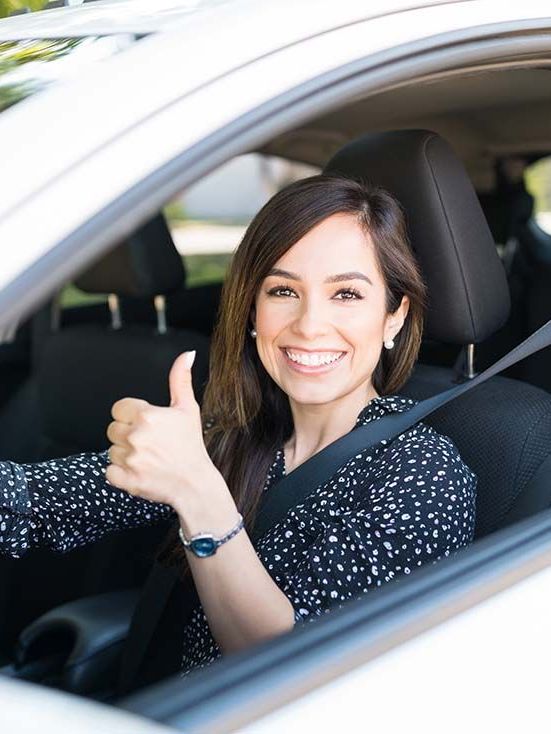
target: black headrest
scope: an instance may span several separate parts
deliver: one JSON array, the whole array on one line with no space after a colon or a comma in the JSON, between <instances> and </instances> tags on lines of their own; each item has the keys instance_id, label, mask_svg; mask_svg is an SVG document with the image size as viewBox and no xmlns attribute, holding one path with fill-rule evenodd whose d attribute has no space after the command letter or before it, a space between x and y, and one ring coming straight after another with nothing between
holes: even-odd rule
<instances>
[{"instance_id":1,"label":"black headrest","mask_svg":"<svg viewBox=\"0 0 551 734\"><path fill-rule=\"evenodd\" d=\"M112 250L75 281L76 286L82 290L91 293L114 293L121 296L129 296L147 298L176 291L185 285L186 275L181 257L176 249L166 222L162 215L158 215L147 223L117 247Z\"/></svg>"},{"instance_id":2,"label":"black headrest","mask_svg":"<svg viewBox=\"0 0 551 734\"><path fill-rule=\"evenodd\" d=\"M423 130L403 130L366 135L347 144L326 165L324 173L337 173L365 180L387 190L399 200L405 210L410 240L415 251L428 287L429 305L425 327L425 337L447 343L464 344L480 342L501 327L508 317L510 304L506 275L473 187L464 168L447 142L434 132Z\"/></svg>"}]
</instances>

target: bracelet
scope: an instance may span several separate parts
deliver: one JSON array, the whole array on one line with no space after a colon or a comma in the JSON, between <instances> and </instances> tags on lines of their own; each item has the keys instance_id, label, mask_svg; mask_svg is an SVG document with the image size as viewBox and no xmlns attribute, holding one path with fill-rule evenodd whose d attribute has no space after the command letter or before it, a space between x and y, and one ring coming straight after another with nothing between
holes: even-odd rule
<instances>
[{"instance_id":1,"label":"bracelet","mask_svg":"<svg viewBox=\"0 0 551 734\"><path fill-rule=\"evenodd\" d=\"M208 557L215 554L219 546L225 543L239 533L244 526L243 518L241 514L237 514L239 518L238 522L228 533L221 537L217 537L209 533L202 533L194 535L188 540L185 535L181 526L178 534L185 548L191 550L197 557L201 558Z\"/></svg>"}]
</instances>

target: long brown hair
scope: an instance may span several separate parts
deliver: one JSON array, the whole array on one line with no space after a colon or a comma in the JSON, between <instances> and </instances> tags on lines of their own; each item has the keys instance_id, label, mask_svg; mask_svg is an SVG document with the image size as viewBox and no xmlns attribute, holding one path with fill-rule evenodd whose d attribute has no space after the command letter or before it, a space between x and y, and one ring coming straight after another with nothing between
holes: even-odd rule
<instances>
[{"instance_id":1,"label":"long brown hair","mask_svg":"<svg viewBox=\"0 0 551 734\"><path fill-rule=\"evenodd\" d=\"M354 215L373 241L377 260L386 286L387 312L395 312L405 294L410 303L406 319L392 350L383 350L371 380L378 395L392 394L404 384L417 358L421 339L425 298L425 289L415 258L408 242L403 212L399 204L388 192L365 183L335 175L317 175L288 185L271 198L252 220L234 256L224 284L211 345L209 378L203 398L202 410L205 444L212 461L224 478L248 529L252 528L263 486L276 449L292 436L293 422L288 397L267 373L259 358L250 330L256 294L268 272L283 255L315 226L333 214L344 213ZM170 536L159 558L165 562L181 563L186 569L185 552L174 531Z\"/></svg>"}]
</instances>

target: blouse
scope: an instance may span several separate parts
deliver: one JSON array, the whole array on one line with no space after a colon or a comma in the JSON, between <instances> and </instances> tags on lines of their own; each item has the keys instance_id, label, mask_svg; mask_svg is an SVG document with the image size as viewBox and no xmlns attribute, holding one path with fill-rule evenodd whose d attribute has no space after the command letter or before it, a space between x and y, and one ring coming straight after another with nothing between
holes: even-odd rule
<instances>
[{"instance_id":1,"label":"blouse","mask_svg":"<svg viewBox=\"0 0 551 734\"><path fill-rule=\"evenodd\" d=\"M399 435L360 452L292 509L254 544L257 556L293 606L295 624L305 623L393 579L397 579L424 564L434 562L471 543L474 537L476 493L476 477L461 458L453 442L422 422ZM115 530L153 524L176 515L170 506L135 497L111 485L104 475L110 459L107 450L29 464L0 461L0 553L17 558L33 547L42 546L62 553L95 541ZM217 659L222 654L209 629L206 616L199 603L185 627L182 676ZM391 413L406 411L416 403L412 399L395 396L381 396L370 401L359 414L352 430ZM271 491L274 484L285 475L284 447L278 447L264 482L264 491Z\"/></svg>"}]
</instances>

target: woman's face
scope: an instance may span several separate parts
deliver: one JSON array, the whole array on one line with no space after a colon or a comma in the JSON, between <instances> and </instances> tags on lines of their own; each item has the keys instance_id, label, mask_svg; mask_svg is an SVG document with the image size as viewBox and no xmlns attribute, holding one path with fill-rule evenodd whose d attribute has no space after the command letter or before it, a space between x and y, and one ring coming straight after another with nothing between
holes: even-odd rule
<instances>
[{"instance_id":1,"label":"woman's face","mask_svg":"<svg viewBox=\"0 0 551 734\"><path fill-rule=\"evenodd\" d=\"M255 300L255 312L252 317L257 332L256 343L260 360L271 377L294 402L306 404L325 404L359 391L366 400L376 395L371 382L372 374L379 360L383 342L396 336L407 314L408 300L405 296L395 314L386 313L385 284L378 267L372 241L352 214L336 214L327 218L310 231L279 259L261 285Z\"/></svg>"}]
</instances>

